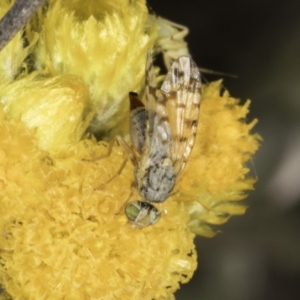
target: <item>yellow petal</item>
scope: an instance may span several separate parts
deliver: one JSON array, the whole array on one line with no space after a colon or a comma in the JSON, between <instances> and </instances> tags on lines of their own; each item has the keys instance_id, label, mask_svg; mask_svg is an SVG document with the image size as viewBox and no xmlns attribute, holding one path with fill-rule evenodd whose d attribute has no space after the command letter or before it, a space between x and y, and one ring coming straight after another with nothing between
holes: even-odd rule
<instances>
[{"instance_id":1,"label":"yellow petal","mask_svg":"<svg viewBox=\"0 0 300 300\"><path fill-rule=\"evenodd\" d=\"M217 81L205 86L203 90L203 99L201 103L199 125L195 145L189 162L178 183L178 192L173 197L178 201L183 201L191 216L190 225L193 232L206 236L214 236L207 224L221 224L227 221L231 215L239 215L245 212L246 206L238 202L246 197L245 190L252 190L256 179L252 178L248 176L249 170L246 164L259 147L260 136L256 134L251 134L250 131L258 120L254 120L248 124L245 121L250 101L248 101L243 105L239 105L239 100L230 97L227 91L221 94L221 81Z\"/></svg>"},{"instance_id":2,"label":"yellow petal","mask_svg":"<svg viewBox=\"0 0 300 300\"><path fill-rule=\"evenodd\" d=\"M35 51L36 61L36 67L42 69L46 68L53 74L74 74L81 78L89 85L90 99L90 105L95 107L96 114L90 126L90 131L99 137L107 139L118 133L127 134L128 114L122 112L128 112L129 108L127 98L130 91L140 92L144 84L145 63L147 50L154 45L155 31L148 28L146 32L148 14L145 2L141 0L129 1L89 1L84 2L70 1L66 4L60 1L52 2L45 16L42 20L43 24L38 45Z\"/></svg>"},{"instance_id":3,"label":"yellow petal","mask_svg":"<svg viewBox=\"0 0 300 300\"><path fill-rule=\"evenodd\" d=\"M0 140L0 179L1 185L0 196L1 206L0 217L1 233L0 242L2 262L0 269L1 283L13 298L41 299L45 297L51 299L109 299L118 297L122 299L166 299L179 288L179 282L187 282L191 277L196 267L197 259L193 242L194 236L187 227L188 214L183 206L175 202L169 202L164 206L163 219L157 225L139 229L134 228L127 220L124 213L124 206L130 198L131 192L130 184L133 180L133 166L129 164L120 176L101 190L94 189L114 175L124 158L122 148L114 147L112 155L106 159L93 162L82 161L82 158L88 158L107 153L106 144L102 143L98 145L95 141L81 141L53 156L39 150L34 134L18 121L1 120L0 130L4 138Z\"/></svg>"},{"instance_id":4,"label":"yellow petal","mask_svg":"<svg viewBox=\"0 0 300 300\"><path fill-rule=\"evenodd\" d=\"M22 79L9 84L3 85L0 90L0 96L7 118L21 119L30 128L36 129L36 134L39 140L39 148L53 152L57 151L61 148L79 141L85 131L92 116L92 112L88 112L87 108L89 96L88 91L88 86L80 79L75 76L69 75L63 75L50 78L45 78L34 73Z\"/></svg>"}]
</instances>

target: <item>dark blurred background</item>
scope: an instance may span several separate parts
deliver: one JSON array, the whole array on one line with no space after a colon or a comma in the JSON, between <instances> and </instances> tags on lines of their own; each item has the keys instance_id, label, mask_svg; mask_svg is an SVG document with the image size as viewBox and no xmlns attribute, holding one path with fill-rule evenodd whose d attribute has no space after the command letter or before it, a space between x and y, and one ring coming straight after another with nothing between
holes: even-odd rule
<instances>
[{"instance_id":1,"label":"dark blurred background","mask_svg":"<svg viewBox=\"0 0 300 300\"><path fill-rule=\"evenodd\" d=\"M193 57L199 66L238 75L238 79L224 77L224 86L229 90L231 95L244 101L250 97L252 104L249 119L258 118L260 122L253 131L261 134L264 140L260 149L253 159L252 174L260 179L256 185L256 190L251 192L245 202L249 207L246 215L232 218L225 226L221 226L222 233L212 239L198 237L196 241L199 259L199 266L192 280L176 293L176 300L225 300L300 299L300 108L300 1L288 0L282 2L269 0L263 1L214 0L198 1L167 1L149 0L148 3L156 14L172 21L189 27L190 33L186 39ZM204 74L208 81L216 80L220 77Z\"/></svg>"}]
</instances>

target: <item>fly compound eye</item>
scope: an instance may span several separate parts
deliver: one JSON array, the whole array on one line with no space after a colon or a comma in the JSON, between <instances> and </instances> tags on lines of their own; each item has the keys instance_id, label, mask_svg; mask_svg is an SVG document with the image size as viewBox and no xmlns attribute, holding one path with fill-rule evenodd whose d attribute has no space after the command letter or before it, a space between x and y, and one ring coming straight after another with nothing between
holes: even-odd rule
<instances>
[{"instance_id":1,"label":"fly compound eye","mask_svg":"<svg viewBox=\"0 0 300 300\"><path fill-rule=\"evenodd\" d=\"M154 206L148 202L140 201L136 200L138 201L133 201L127 204L125 211L126 215L130 221L131 221L138 227L144 227L150 225L152 225L158 222L161 216L161 212Z\"/></svg>"}]
</instances>

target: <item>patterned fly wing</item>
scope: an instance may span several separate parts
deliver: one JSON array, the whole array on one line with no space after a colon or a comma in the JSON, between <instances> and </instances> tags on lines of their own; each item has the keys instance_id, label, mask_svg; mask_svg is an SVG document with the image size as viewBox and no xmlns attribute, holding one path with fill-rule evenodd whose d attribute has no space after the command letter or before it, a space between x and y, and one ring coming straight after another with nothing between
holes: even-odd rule
<instances>
[{"instance_id":1,"label":"patterned fly wing","mask_svg":"<svg viewBox=\"0 0 300 300\"><path fill-rule=\"evenodd\" d=\"M184 168L188 159L194 144L197 128L199 115L199 111L201 99L201 86L199 69L192 59L187 56L182 56L172 63L171 69L162 85L161 90L162 96L165 106L171 129L172 139L171 158L176 176L180 174Z\"/></svg>"},{"instance_id":2,"label":"patterned fly wing","mask_svg":"<svg viewBox=\"0 0 300 300\"><path fill-rule=\"evenodd\" d=\"M197 67L190 57L183 56L174 61L168 74L160 90L156 91L156 80L150 52L148 52L146 71L146 107L147 117L144 147L135 172L136 180L139 192L145 201L152 202L163 202L168 198L176 182L177 176L182 172L190 154L194 143L198 120L200 101L200 75Z\"/></svg>"},{"instance_id":3,"label":"patterned fly wing","mask_svg":"<svg viewBox=\"0 0 300 300\"><path fill-rule=\"evenodd\" d=\"M161 216L160 211L149 202L163 202L169 197L178 177L184 168L191 152L195 139L198 120L201 93L200 89L201 85L199 72L197 67L190 57L183 56L174 61L159 92L156 88L156 80L151 53L148 51L146 70L146 106L145 108L136 93L130 93L130 132L132 143L140 155L135 165L135 176L138 189L143 201L137 200L128 203L125 209L125 213L135 226L142 227L157 223Z\"/></svg>"}]
</instances>

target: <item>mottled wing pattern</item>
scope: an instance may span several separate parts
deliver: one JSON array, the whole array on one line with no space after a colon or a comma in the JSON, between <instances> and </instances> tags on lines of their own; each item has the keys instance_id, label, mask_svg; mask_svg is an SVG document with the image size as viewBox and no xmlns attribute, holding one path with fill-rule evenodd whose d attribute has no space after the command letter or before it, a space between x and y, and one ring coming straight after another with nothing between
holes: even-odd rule
<instances>
[{"instance_id":1,"label":"mottled wing pattern","mask_svg":"<svg viewBox=\"0 0 300 300\"><path fill-rule=\"evenodd\" d=\"M162 100L160 92L157 91L156 86L156 78L154 69L152 61L152 56L150 51L148 51L146 67L146 100L147 122L146 134L145 149L147 151L146 155L150 158L153 164L160 161L164 157L170 157L172 141L171 130L168 117L168 113L165 106L165 102L159 100Z\"/></svg>"},{"instance_id":2,"label":"mottled wing pattern","mask_svg":"<svg viewBox=\"0 0 300 300\"><path fill-rule=\"evenodd\" d=\"M161 94L158 98L158 104L165 106L166 115L170 125L172 137L171 156L173 163L175 173L177 176L181 173L185 166L194 144L198 122L199 112L201 97L201 87L200 74L197 66L191 58L187 56L181 56L175 61L173 63L170 70L165 79L160 90Z\"/></svg>"},{"instance_id":3,"label":"mottled wing pattern","mask_svg":"<svg viewBox=\"0 0 300 300\"><path fill-rule=\"evenodd\" d=\"M150 52L148 52L146 68L146 110L141 111L147 115L142 118L138 117L140 112L136 106L137 94L130 93L131 106L134 110L132 112L131 132L133 144L138 148L141 155L135 170L135 174L137 186L139 193L142 197L143 201L134 201L129 203L126 207L125 211L128 218L138 226L142 227L156 223L162 214L149 202L155 202L159 203L167 200L176 183L177 178L184 168L192 149L195 139L198 120L200 101L200 75L196 64L187 56L183 56L174 61L168 74L160 90L157 92L155 74L152 62L152 57ZM146 120L146 127L143 120ZM144 132L141 128L145 128Z\"/></svg>"},{"instance_id":4,"label":"mottled wing pattern","mask_svg":"<svg viewBox=\"0 0 300 300\"><path fill-rule=\"evenodd\" d=\"M166 77L159 91L156 90L156 79L152 62L152 57L150 51L148 51L146 70L146 108L148 115L146 142L145 148L149 148L150 153L161 152L160 158L167 155L173 162L174 170L176 175L179 175L184 168L192 149L195 139L198 122L200 102L201 102L201 85L199 69L193 60L188 56L182 56L173 62L171 68Z\"/></svg>"}]
</instances>

